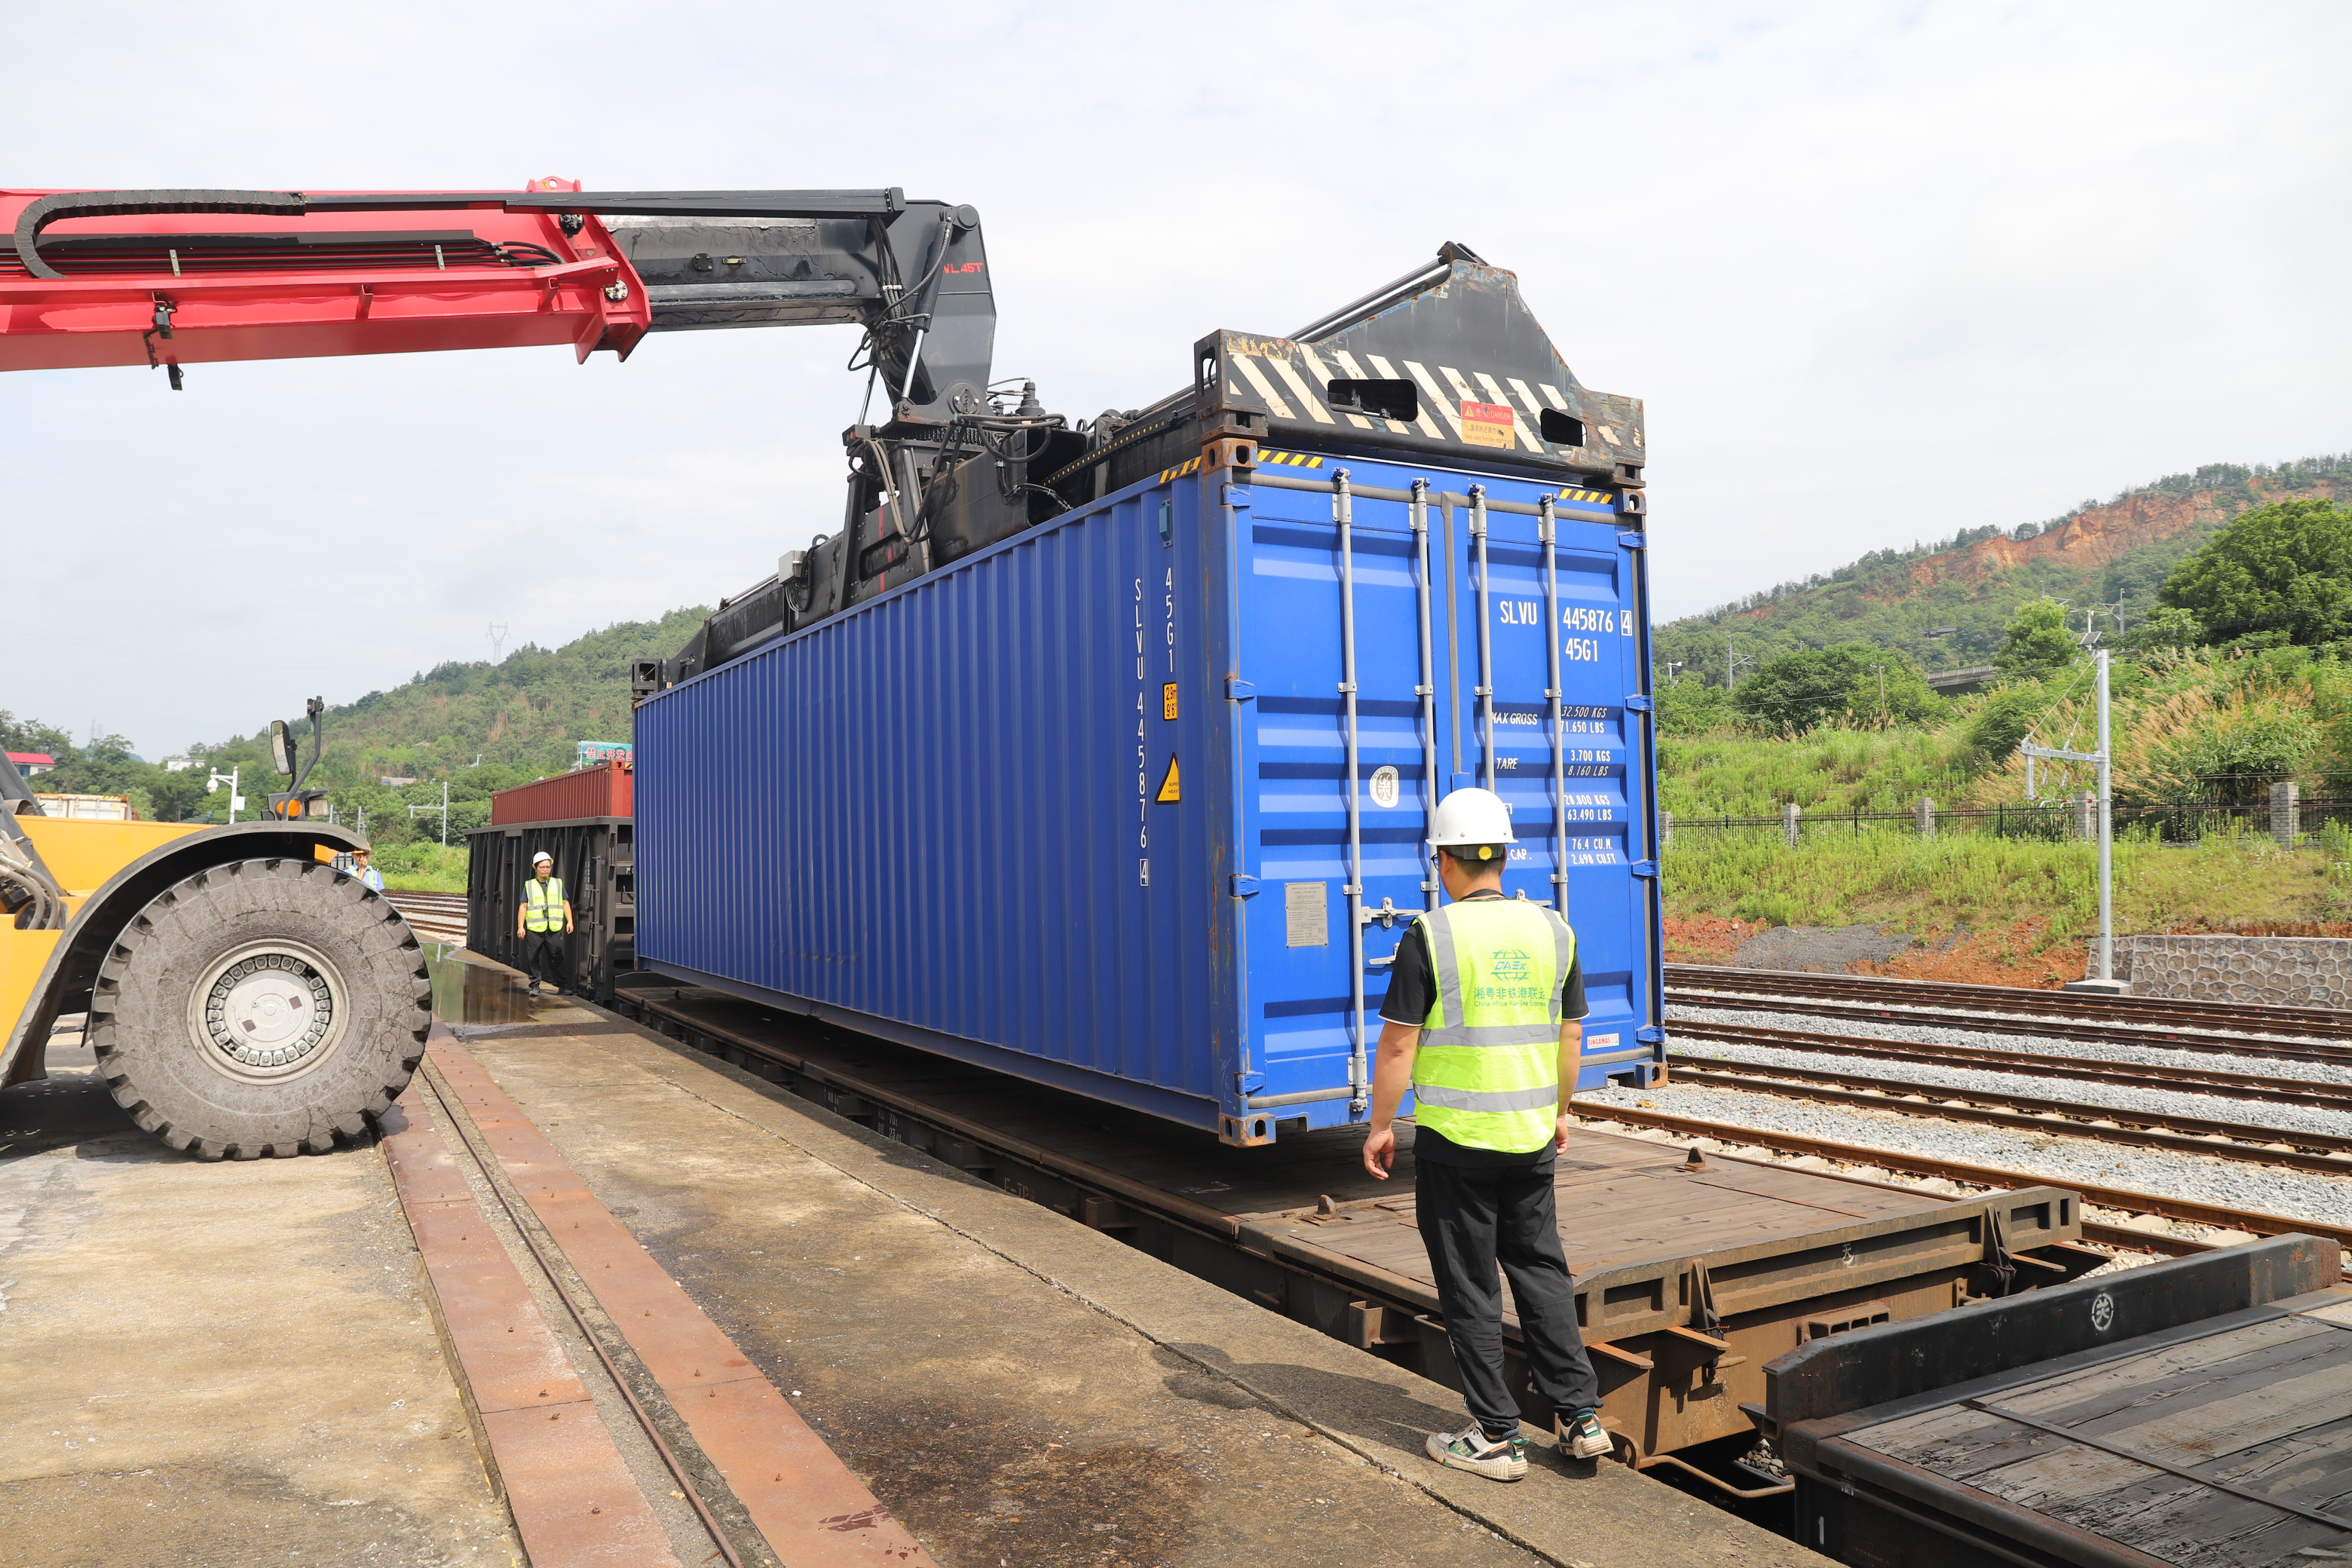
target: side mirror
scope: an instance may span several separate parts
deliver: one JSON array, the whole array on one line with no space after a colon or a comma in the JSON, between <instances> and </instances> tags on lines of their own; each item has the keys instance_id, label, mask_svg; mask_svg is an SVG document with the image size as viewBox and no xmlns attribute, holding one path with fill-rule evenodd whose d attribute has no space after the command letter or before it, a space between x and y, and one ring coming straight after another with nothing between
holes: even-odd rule
<instances>
[{"instance_id":1,"label":"side mirror","mask_svg":"<svg viewBox=\"0 0 2352 1568\"><path fill-rule=\"evenodd\" d=\"M270 728L271 755L276 771L291 777L297 771L296 749L299 743L284 721L272 721Z\"/></svg>"}]
</instances>

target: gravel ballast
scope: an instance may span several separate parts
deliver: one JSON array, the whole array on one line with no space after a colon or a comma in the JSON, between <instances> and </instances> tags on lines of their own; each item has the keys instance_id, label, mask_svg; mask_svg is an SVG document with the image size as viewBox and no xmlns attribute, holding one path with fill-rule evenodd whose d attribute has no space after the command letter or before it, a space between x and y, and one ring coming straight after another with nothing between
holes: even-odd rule
<instances>
[{"instance_id":1,"label":"gravel ballast","mask_svg":"<svg viewBox=\"0 0 2352 1568\"><path fill-rule=\"evenodd\" d=\"M2240 1099L2224 1095L2149 1089L2031 1074L1901 1061L1871 1060L1807 1052L1798 1047L1755 1046L1685 1037L1675 1041L1676 1049L1686 1055L1761 1065L1840 1071L1936 1088L2055 1100L2119 1110L2168 1114L2231 1122L2252 1130L2268 1129L2352 1138L2352 1112Z\"/></svg>"},{"instance_id":2,"label":"gravel ballast","mask_svg":"<svg viewBox=\"0 0 2352 1568\"><path fill-rule=\"evenodd\" d=\"M2259 1041L2250 1040L2245 1054L2226 1054L2124 1043L2091 1041L2042 1036L1986 1033L1959 1023L1944 1026L1723 1007L1698 1007L1676 1002L1667 1009L1670 1040L1675 1021L1768 1029L1796 1030L1933 1046L1996 1049L2178 1068L2187 1071L2221 1069L2319 1083L2352 1086L2352 1065L2263 1056Z\"/></svg>"},{"instance_id":3,"label":"gravel ballast","mask_svg":"<svg viewBox=\"0 0 2352 1568\"><path fill-rule=\"evenodd\" d=\"M2233 1161L2107 1145L2093 1138L1979 1127L1862 1108L1811 1105L1781 1098L1704 1088L1669 1087L1638 1090L1613 1085L1576 1095L1578 1115L1605 1117L1611 1108L1637 1109L1913 1155L2016 1171L2023 1178L2110 1186L2186 1201L2340 1226L2352 1221L2352 1174L2339 1178Z\"/></svg>"}]
</instances>

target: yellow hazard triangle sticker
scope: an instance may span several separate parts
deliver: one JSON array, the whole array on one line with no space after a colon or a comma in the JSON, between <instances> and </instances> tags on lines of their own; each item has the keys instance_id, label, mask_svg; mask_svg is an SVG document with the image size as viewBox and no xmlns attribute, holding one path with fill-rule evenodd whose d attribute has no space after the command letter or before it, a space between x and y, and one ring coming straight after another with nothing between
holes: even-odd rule
<instances>
[{"instance_id":1,"label":"yellow hazard triangle sticker","mask_svg":"<svg viewBox=\"0 0 2352 1568\"><path fill-rule=\"evenodd\" d=\"M1172 753L1165 774L1156 797L1156 803L1177 803L1180 799L1180 784L1178 761Z\"/></svg>"}]
</instances>

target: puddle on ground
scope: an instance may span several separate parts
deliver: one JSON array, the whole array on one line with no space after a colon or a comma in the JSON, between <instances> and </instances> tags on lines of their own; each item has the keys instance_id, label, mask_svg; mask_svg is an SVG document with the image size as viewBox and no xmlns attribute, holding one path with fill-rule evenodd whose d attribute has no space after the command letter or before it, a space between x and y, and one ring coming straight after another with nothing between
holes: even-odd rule
<instances>
[{"instance_id":1,"label":"puddle on ground","mask_svg":"<svg viewBox=\"0 0 2352 1568\"><path fill-rule=\"evenodd\" d=\"M551 1005L552 998L530 998L525 979L514 972L476 962L455 944L423 942L431 976L433 1014L437 1018L452 1024L506 1024L531 1022L541 1007Z\"/></svg>"}]
</instances>

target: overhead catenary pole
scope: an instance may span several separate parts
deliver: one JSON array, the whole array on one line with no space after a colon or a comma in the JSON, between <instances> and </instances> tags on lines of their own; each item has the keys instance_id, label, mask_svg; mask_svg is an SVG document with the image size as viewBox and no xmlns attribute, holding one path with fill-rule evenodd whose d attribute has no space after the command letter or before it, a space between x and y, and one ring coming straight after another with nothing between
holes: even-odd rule
<instances>
[{"instance_id":1,"label":"overhead catenary pole","mask_svg":"<svg viewBox=\"0 0 2352 1568\"><path fill-rule=\"evenodd\" d=\"M2095 767L2095 787L2099 933L2095 948L2095 974L2067 988L2116 993L2126 988L2115 978L2113 965L2112 751L2109 655L2106 649L2095 649L2097 751L2086 753L2021 742L2018 749L2031 767L2035 759L2090 763Z\"/></svg>"},{"instance_id":2,"label":"overhead catenary pole","mask_svg":"<svg viewBox=\"0 0 2352 1568\"><path fill-rule=\"evenodd\" d=\"M228 784L230 791L227 823L233 826L236 819L236 813L244 805L244 798L239 792L239 778L241 774L241 763L233 767L229 774L222 775L215 770L210 771L207 794L215 792L223 783Z\"/></svg>"},{"instance_id":3,"label":"overhead catenary pole","mask_svg":"<svg viewBox=\"0 0 2352 1568\"><path fill-rule=\"evenodd\" d=\"M2098 980L2105 985L2113 985L2113 950L2112 828L2109 656L2107 649L2096 649L2096 689L2097 761L2096 764L2099 907Z\"/></svg>"}]
</instances>

